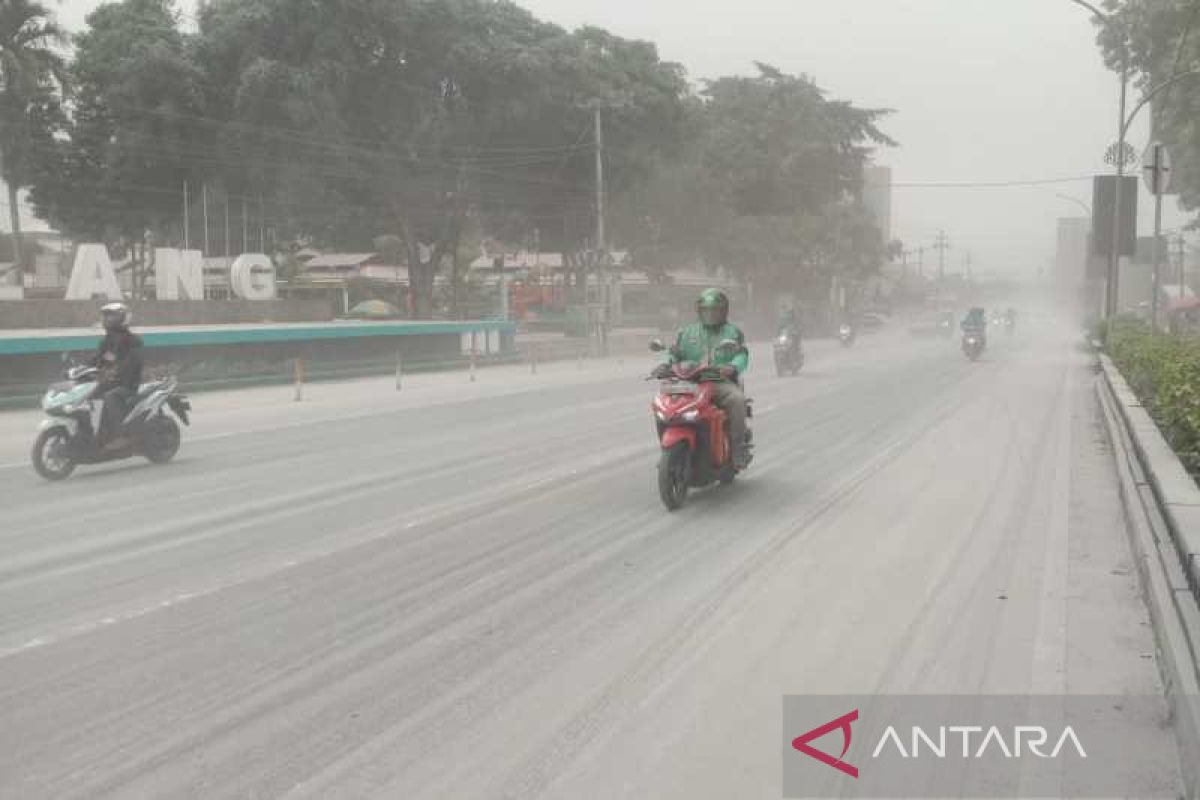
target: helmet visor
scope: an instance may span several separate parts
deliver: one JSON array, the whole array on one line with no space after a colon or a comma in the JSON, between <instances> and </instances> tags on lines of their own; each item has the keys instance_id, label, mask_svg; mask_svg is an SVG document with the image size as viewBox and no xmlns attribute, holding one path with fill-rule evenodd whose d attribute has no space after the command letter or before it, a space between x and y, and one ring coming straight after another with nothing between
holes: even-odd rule
<instances>
[{"instance_id":1,"label":"helmet visor","mask_svg":"<svg viewBox=\"0 0 1200 800\"><path fill-rule=\"evenodd\" d=\"M703 325L710 327L715 327L724 324L725 320L725 311L720 305L706 305L699 308L699 318Z\"/></svg>"}]
</instances>

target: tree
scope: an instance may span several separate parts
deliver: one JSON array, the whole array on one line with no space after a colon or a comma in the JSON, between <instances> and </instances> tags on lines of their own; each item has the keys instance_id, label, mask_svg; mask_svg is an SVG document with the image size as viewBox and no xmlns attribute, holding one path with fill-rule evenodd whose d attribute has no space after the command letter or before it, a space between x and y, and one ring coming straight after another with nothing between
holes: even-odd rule
<instances>
[{"instance_id":1,"label":"tree","mask_svg":"<svg viewBox=\"0 0 1200 800\"><path fill-rule=\"evenodd\" d=\"M1192 0L1105 0L1105 10L1110 13L1112 22L1106 25L1097 21L1097 40L1109 68L1119 72L1124 58L1128 58L1135 84L1143 92L1166 81L1177 73L1200 68L1200 5ZM1152 101L1149 111L1153 114L1155 136L1170 146L1173 159L1172 184L1179 193L1181 207L1194 211L1200 208L1200 80L1185 80L1166 89Z\"/></svg>"},{"instance_id":2,"label":"tree","mask_svg":"<svg viewBox=\"0 0 1200 800\"><path fill-rule=\"evenodd\" d=\"M403 240L417 315L430 314L435 274L457 255L470 216L507 238L523 240L537 228L543 243L569 253L581 249L591 230L591 104L601 103L612 127L610 178L615 189L640 178L639 159L672 135L672 117L687 91L680 68L660 63L652 45L626 41L593 27L571 35L510 3L473 0L399 3L388 0L318 0L300 14L287 0L218 0L201 11L198 59L204 71L208 114L222 125L218 136L228 171L262 187L293 228L327 242L362 242L384 234Z\"/></svg>"},{"instance_id":3,"label":"tree","mask_svg":"<svg viewBox=\"0 0 1200 800\"><path fill-rule=\"evenodd\" d=\"M875 271L883 261L883 241L856 199L861 195L863 167L875 146L893 144L876 123L889 112L881 109L861 109L843 101L832 101L808 78L787 75L768 65L759 64L756 77L728 76L708 82L685 123L689 144L659 164L645 190L630 202L638 217L655 223L645 226L661 251L678 257L697 256L711 266L722 265L745 278L776 288L825 287L836 275L855 279Z\"/></svg>"},{"instance_id":4,"label":"tree","mask_svg":"<svg viewBox=\"0 0 1200 800\"><path fill-rule=\"evenodd\" d=\"M59 93L67 81L64 61L55 48L64 42L65 36L46 7L35 0L0 0L0 174L8 188L8 202L15 260L19 266L24 266L19 213L19 191L31 184L37 148L45 148L51 136L50 126L57 115Z\"/></svg>"}]
</instances>

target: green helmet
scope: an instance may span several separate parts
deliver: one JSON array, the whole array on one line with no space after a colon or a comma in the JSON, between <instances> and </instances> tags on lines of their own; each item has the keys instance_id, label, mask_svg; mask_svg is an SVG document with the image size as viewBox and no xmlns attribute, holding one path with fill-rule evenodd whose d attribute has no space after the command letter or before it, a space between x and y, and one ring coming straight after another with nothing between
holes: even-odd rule
<instances>
[{"instance_id":1,"label":"green helmet","mask_svg":"<svg viewBox=\"0 0 1200 800\"><path fill-rule=\"evenodd\" d=\"M697 312L701 323L707 327L714 328L724 325L728 321L729 300L726 294L718 289L710 288L703 291L697 301Z\"/></svg>"}]
</instances>

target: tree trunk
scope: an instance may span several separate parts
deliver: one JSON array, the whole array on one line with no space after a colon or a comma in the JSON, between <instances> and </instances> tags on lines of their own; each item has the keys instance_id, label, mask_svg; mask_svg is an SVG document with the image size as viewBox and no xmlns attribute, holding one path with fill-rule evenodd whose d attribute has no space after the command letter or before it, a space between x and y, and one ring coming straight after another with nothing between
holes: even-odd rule
<instances>
[{"instance_id":1,"label":"tree trunk","mask_svg":"<svg viewBox=\"0 0 1200 800\"><path fill-rule=\"evenodd\" d=\"M461 319L459 308L459 283L461 266L460 263L460 255L461 233L457 229L452 243L451 260L451 316L455 319Z\"/></svg>"},{"instance_id":2,"label":"tree trunk","mask_svg":"<svg viewBox=\"0 0 1200 800\"><path fill-rule=\"evenodd\" d=\"M417 319L429 319L432 315L432 293L436 269L442 255L441 245L436 245L429 261L422 261L421 256L421 248L415 237L410 235L411 231L408 226L404 224L406 250L408 254L410 291L413 301L413 316Z\"/></svg>"},{"instance_id":3,"label":"tree trunk","mask_svg":"<svg viewBox=\"0 0 1200 800\"><path fill-rule=\"evenodd\" d=\"M21 234L18 201L18 188L12 183L8 183L8 199L12 236L12 246L15 266L13 281L18 285L23 285L22 276L24 265L24 251Z\"/></svg>"}]
</instances>

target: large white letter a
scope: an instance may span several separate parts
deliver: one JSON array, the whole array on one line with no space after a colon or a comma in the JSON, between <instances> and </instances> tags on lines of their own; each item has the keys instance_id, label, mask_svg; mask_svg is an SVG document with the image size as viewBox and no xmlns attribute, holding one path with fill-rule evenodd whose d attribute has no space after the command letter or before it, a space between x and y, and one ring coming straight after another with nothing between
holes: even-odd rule
<instances>
[{"instance_id":1,"label":"large white letter a","mask_svg":"<svg viewBox=\"0 0 1200 800\"><path fill-rule=\"evenodd\" d=\"M123 299L123 295L104 244L82 244L77 247L73 268L65 296L67 300L90 300L98 296L113 300Z\"/></svg>"}]
</instances>

